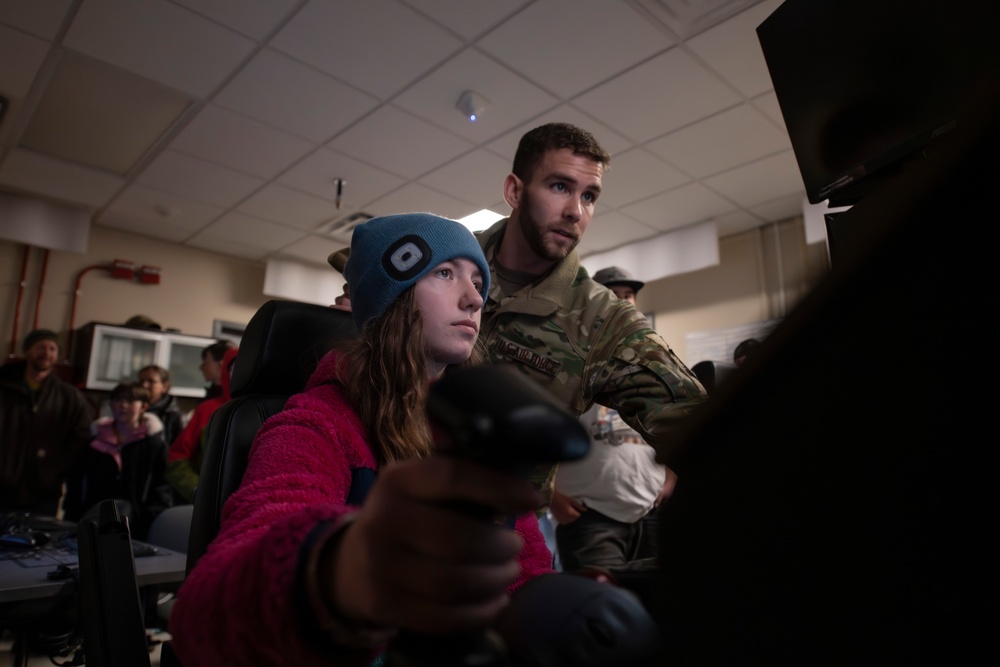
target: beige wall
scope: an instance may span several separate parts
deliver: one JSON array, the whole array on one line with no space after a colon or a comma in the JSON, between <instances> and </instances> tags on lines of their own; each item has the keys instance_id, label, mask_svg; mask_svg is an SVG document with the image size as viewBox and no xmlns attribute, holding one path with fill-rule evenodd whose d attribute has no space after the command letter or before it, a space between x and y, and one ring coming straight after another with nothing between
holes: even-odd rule
<instances>
[{"instance_id":1,"label":"beige wall","mask_svg":"<svg viewBox=\"0 0 1000 667\"><path fill-rule=\"evenodd\" d=\"M720 263L716 266L651 282L639 293L638 306L642 311L655 313L655 327L685 363L690 365L700 360L686 357L685 340L688 334L743 325L783 317L816 285L829 268L824 243L806 245L802 218L795 218L719 240Z\"/></svg>"},{"instance_id":2,"label":"beige wall","mask_svg":"<svg viewBox=\"0 0 1000 667\"><path fill-rule=\"evenodd\" d=\"M38 324L64 334L68 330L74 283L80 270L95 264L107 266L116 258L161 267L161 285L151 286L110 278L108 271L95 270L84 275L74 323L77 328L91 321L121 323L136 313L148 314L166 327L175 327L188 334L211 335L214 318L245 323L268 297L262 294L265 266L258 264L94 225L86 255L51 251ZM699 361L686 358L685 339L688 334L783 317L819 280L828 269L824 243L806 245L801 217L793 219L720 240L720 264L711 268L650 282L639 295L639 309L655 314L655 327L688 365ZM3 301L0 323L5 356L9 345L24 245L0 241L0 291ZM23 299L18 341L32 328L43 251L32 249Z\"/></svg>"},{"instance_id":3,"label":"beige wall","mask_svg":"<svg viewBox=\"0 0 1000 667\"><path fill-rule=\"evenodd\" d=\"M146 314L166 327L177 328L184 333L210 336L214 319L245 323L268 298L262 294L265 269L263 264L220 255L105 227L92 226L87 254L50 251L37 325L55 330L64 337L69 328L75 280L84 268L94 265L109 266L114 259L130 260L138 266L148 265L161 267L160 285L143 285L138 282L112 279L108 270L94 270L84 274L77 304L74 325L77 329L90 321L122 323L132 315ZM23 259L24 245L0 240L0 329L4 357L9 352L17 291ZM28 273L22 299L17 354L24 335L33 328L44 251L35 248L30 251Z\"/></svg>"}]
</instances>

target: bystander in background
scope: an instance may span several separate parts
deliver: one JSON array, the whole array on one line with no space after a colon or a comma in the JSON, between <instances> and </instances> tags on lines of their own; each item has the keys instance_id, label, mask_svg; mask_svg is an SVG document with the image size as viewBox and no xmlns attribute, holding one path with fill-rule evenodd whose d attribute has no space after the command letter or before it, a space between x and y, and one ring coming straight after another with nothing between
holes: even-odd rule
<instances>
[{"instance_id":1,"label":"bystander in background","mask_svg":"<svg viewBox=\"0 0 1000 667\"><path fill-rule=\"evenodd\" d=\"M184 418L183 413L175 397L169 394L171 388L169 371L159 366L151 365L141 369L138 374L139 382L150 394L148 412L157 416L163 424L163 439L168 446L180 433L184 426Z\"/></svg>"},{"instance_id":2,"label":"bystander in background","mask_svg":"<svg viewBox=\"0 0 1000 667\"><path fill-rule=\"evenodd\" d=\"M119 512L128 518L132 537L144 539L154 518L172 504L172 495L165 478L166 454L162 423L156 415L148 412L150 392L137 382L120 383L112 390L110 400L112 416L99 418L92 426L93 438L81 457L80 462L69 474L64 505L66 519L79 521L86 516L98 519L99 503L108 499L119 500Z\"/></svg>"},{"instance_id":3,"label":"bystander in background","mask_svg":"<svg viewBox=\"0 0 1000 667\"><path fill-rule=\"evenodd\" d=\"M187 503L192 503L199 479L201 466L204 456L204 441L205 433L211 417L218 408L230 399L230 383L233 364L237 355L237 349L230 344L219 367L218 377L221 389L218 395L208 398L196 407L188 424L180 434L170 445L168 455L167 480L181 501ZM212 357L208 351L216 346L210 346L203 357Z\"/></svg>"},{"instance_id":4,"label":"bystander in background","mask_svg":"<svg viewBox=\"0 0 1000 667\"><path fill-rule=\"evenodd\" d=\"M222 363L225 356L228 351L236 348L235 344L227 340L221 340L206 347L202 352L202 363L198 366L205 380L208 384L204 401L221 396L223 392L222 379Z\"/></svg>"},{"instance_id":5,"label":"bystander in background","mask_svg":"<svg viewBox=\"0 0 1000 667\"><path fill-rule=\"evenodd\" d=\"M83 396L76 388L57 377L54 371L59 355L58 336L54 331L40 329L30 332L24 339L22 348L25 359L6 364L0 370L0 511L20 510L47 515L56 515L66 475L89 440L92 411Z\"/></svg>"}]
</instances>

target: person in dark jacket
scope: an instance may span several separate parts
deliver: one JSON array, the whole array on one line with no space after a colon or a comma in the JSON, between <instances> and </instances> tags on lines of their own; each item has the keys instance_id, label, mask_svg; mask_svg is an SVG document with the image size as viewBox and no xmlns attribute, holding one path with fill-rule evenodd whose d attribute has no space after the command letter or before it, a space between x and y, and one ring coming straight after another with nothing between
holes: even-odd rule
<instances>
[{"instance_id":1,"label":"person in dark jacket","mask_svg":"<svg viewBox=\"0 0 1000 667\"><path fill-rule=\"evenodd\" d=\"M78 521L106 499L124 500L124 513L128 515L132 536L138 539L144 538L153 519L172 503L172 496L165 475L167 446L162 437L162 424L156 416L146 412L149 402L149 392L137 382L125 382L118 385L112 390L110 402L113 416L98 419L92 426L93 437L79 467L70 474L64 506L66 519Z\"/></svg>"},{"instance_id":2,"label":"person in dark jacket","mask_svg":"<svg viewBox=\"0 0 1000 667\"><path fill-rule=\"evenodd\" d=\"M53 331L40 329L28 333L23 342L24 360L10 363L0 368L0 511L16 510L46 515L56 515L65 476L89 439L89 426L93 418L92 409L76 388L57 377L53 372L59 355L58 337Z\"/></svg>"},{"instance_id":3,"label":"person in dark jacket","mask_svg":"<svg viewBox=\"0 0 1000 667\"><path fill-rule=\"evenodd\" d=\"M150 394L150 404L146 412L156 415L163 424L163 439L169 445L180 433L184 427L183 413L175 397L169 394L171 386L169 370L156 365L150 365L141 369L138 374L139 382Z\"/></svg>"}]
</instances>

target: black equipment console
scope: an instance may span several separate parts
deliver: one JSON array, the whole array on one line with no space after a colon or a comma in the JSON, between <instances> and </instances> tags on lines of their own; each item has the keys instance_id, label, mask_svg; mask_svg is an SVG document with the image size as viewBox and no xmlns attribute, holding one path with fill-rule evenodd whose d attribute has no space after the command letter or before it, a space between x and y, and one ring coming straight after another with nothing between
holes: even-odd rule
<instances>
[{"instance_id":1,"label":"black equipment console","mask_svg":"<svg viewBox=\"0 0 1000 667\"><path fill-rule=\"evenodd\" d=\"M150 663L143 616L136 578L132 544L127 519L120 516L113 499L101 502L99 523L86 519L78 525L77 536L79 547L81 614L85 624L84 645L88 665L99 665L103 667L148 667Z\"/></svg>"},{"instance_id":2,"label":"black equipment console","mask_svg":"<svg viewBox=\"0 0 1000 667\"><path fill-rule=\"evenodd\" d=\"M656 654L657 626L634 594L615 586L579 576L556 574L537 577L518 589L495 628L483 633L435 636L404 633L391 645L387 661L391 667L597 667L637 663ZM427 408L438 451L443 455L464 457L479 464L525 477L536 467L583 458L591 445L585 428L540 388L511 369L492 367L453 368L430 391ZM492 514L485 508L461 506L455 509L487 518Z\"/></svg>"}]
</instances>

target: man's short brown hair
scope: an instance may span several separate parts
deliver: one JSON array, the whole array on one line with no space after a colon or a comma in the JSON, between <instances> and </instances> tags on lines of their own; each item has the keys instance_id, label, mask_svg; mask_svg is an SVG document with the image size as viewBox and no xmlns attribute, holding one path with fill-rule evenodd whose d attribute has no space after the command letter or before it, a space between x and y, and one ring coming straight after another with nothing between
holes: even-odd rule
<instances>
[{"instance_id":1,"label":"man's short brown hair","mask_svg":"<svg viewBox=\"0 0 1000 667\"><path fill-rule=\"evenodd\" d=\"M512 171L522 182L529 182L533 172L548 151L569 148L576 154L584 156L606 167L610 161L610 156L600 145L592 134L582 129L567 123L550 123L535 128L523 135L519 143L514 159Z\"/></svg>"}]
</instances>

